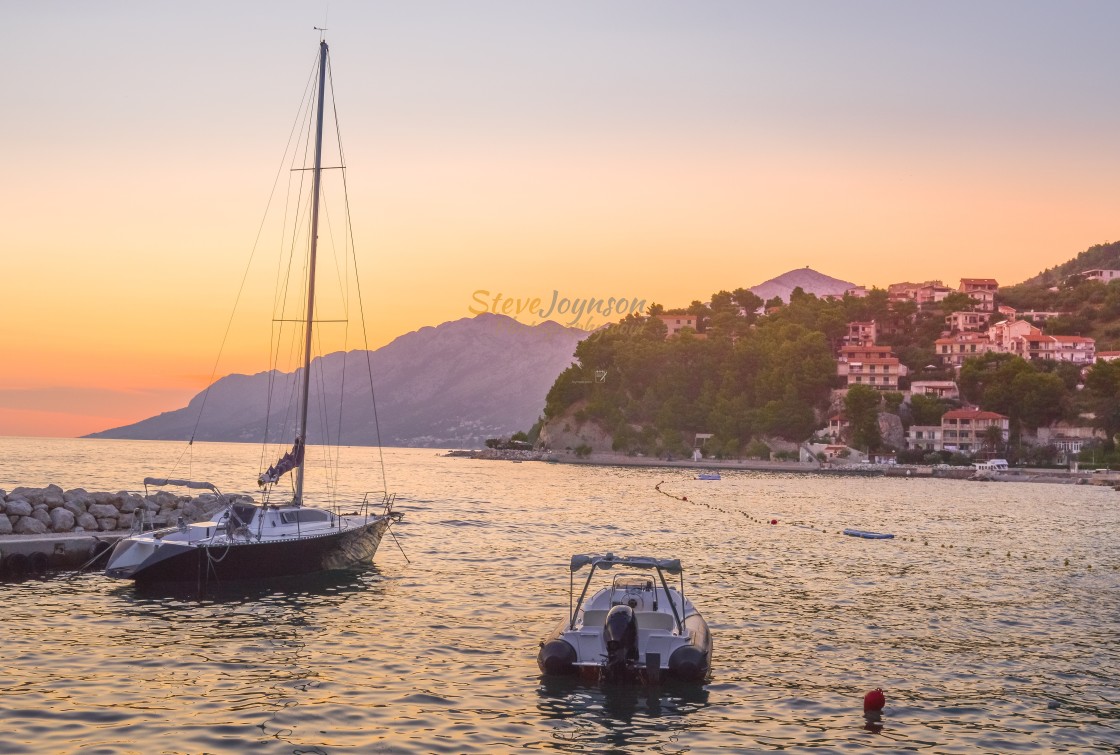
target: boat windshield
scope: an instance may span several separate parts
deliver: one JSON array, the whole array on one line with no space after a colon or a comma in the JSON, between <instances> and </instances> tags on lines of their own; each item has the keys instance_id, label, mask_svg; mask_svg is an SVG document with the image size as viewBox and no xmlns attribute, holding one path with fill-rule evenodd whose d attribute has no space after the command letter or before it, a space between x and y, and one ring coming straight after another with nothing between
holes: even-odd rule
<instances>
[{"instance_id":1,"label":"boat windshield","mask_svg":"<svg viewBox=\"0 0 1120 755\"><path fill-rule=\"evenodd\" d=\"M633 574L621 574L614 577L613 586L614 590L627 591L652 591L654 587L654 581L649 575Z\"/></svg>"},{"instance_id":2,"label":"boat windshield","mask_svg":"<svg viewBox=\"0 0 1120 755\"><path fill-rule=\"evenodd\" d=\"M611 605L619 605L641 597L643 593L648 594L653 592L655 584L650 575L634 574L621 574L614 577L612 582L611 599Z\"/></svg>"}]
</instances>

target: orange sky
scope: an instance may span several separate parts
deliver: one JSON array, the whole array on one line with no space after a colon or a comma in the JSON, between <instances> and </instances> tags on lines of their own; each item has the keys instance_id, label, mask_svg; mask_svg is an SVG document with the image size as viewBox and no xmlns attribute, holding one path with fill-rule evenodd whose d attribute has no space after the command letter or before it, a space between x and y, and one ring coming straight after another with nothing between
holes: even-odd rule
<instances>
[{"instance_id":1,"label":"orange sky","mask_svg":"<svg viewBox=\"0 0 1120 755\"><path fill-rule=\"evenodd\" d=\"M642 3L640 16L624 1L612 6L553 3L431 7L332 3L329 36L372 347L414 329L469 315L476 289L517 297L627 296L674 306L803 267L868 286L905 280L991 277L1012 284L1116 236L1120 118L1113 81L1120 56L1105 31L1120 21L1118 5L1086 2L1073 15L1062 3L912 6L779 3ZM44 3L8 9L0 60L14 76L0 133L8 147L0 193L0 277L5 307L0 332L0 435L79 435L181 407L209 378L316 46L305 7L259 3L154 7L109 3L88 7ZM235 330L217 374L265 370L274 266L254 271L241 314L264 330Z\"/></svg>"}]
</instances>

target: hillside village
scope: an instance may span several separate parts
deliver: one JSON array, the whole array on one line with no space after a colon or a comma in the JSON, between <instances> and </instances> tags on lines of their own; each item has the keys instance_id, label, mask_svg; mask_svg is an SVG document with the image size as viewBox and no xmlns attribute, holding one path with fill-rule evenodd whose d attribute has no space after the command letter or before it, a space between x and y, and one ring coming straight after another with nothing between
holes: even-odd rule
<instances>
[{"instance_id":1,"label":"hillside village","mask_svg":"<svg viewBox=\"0 0 1120 755\"><path fill-rule=\"evenodd\" d=\"M1108 361L1120 358L1120 351L1097 351L1094 338L1071 335L1047 335L1041 326L1048 320L1070 316L1070 312L1029 310L1021 312L1012 307L996 304L1000 284L993 278L962 278L956 290L936 281L892 284L886 288L891 305L912 301L920 310L939 304L955 292L965 294L973 303L969 309L947 313L942 336L934 341L934 351L941 364L959 373L966 360L989 353L1013 355L1029 361L1046 360L1073 364L1085 369L1099 360ZM907 369L888 347L876 345L878 330L876 321L848 323L848 331L837 356L837 373L845 379L845 390L862 384L880 391L901 391L905 402L916 394L958 403L961 395L956 380L917 380L906 383ZM968 405L944 412L938 425L909 425L904 436L905 449L930 452L946 451L991 457L1005 452L1001 447L1009 441L1010 417ZM1104 440L1104 432L1086 419L1084 423L1057 422L1020 437L1021 443L1054 447L1056 460L1063 463L1077 456L1090 440ZM850 428L843 413L831 416L822 435L834 442L842 441ZM1094 269L1073 275L1084 280L1107 283L1120 278L1120 270ZM868 296L865 287L853 287L844 294L857 297ZM881 460L896 460L896 456L890 452L873 456ZM829 448L825 454L834 454L841 449Z\"/></svg>"},{"instance_id":2,"label":"hillside village","mask_svg":"<svg viewBox=\"0 0 1120 755\"><path fill-rule=\"evenodd\" d=\"M1087 368L1098 360L1110 361L1120 357L1120 351L1097 352L1094 339L1082 336L1046 334L1041 326L1049 319L1068 316L1067 311L1018 311L1012 307L997 304L999 282L990 278L962 278L956 290L934 281L919 284L897 283L886 288L890 303L913 302L920 310L940 303L955 292L963 293L974 303L969 309L951 312L944 317L945 327L940 337L934 341L934 351L941 364L958 374L966 360L990 353L1013 355L1029 361L1049 360ZM906 402L915 394L956 402L961 398L956 380L906 380L908 370L888 347L876 345L878 330L876 321L850 323L837 357L837 373L845 379L845 390L860 384L882 391L901 391ZM995 412L984 411L972 405L944 412L938 425L910 425L904 437L905 449L933 452L945 451L996 456L1009 439L1010 418ZM1082 424L1059 422L1021 437L1021 442L1054 447L1061 462L1078 454L1089 440L1104 440L1104 432L1087 421ZM832 415L823 434L835 442L844 438L849 427L843 414ZM1120 270L1097 269L1076 274L1086 280L1105 283L1120 278ZM849 289L847 296L867 296L866 288ZM895 455L888 453L878 457L893 460Z\"/></svg>"},{"instance_id":3,"label":"hillside village","mask_svg":"<svg viewBox=\"0 0 1120 755\"><path fill-rule=\"evenodd\" d=\"M557 419L566 407L576 406L576 426L591 418L602 430L596 441L630 453L688 453L721 458L771 454L777 457L938 463L1009 457L1022 463L1068 464L1089 453L1084 461L1110 462L1116 423L1106 417L1120 400L1108 370L1093 368L1120 359L1120 351L1098 350L1095 338L1065 332L1082 311L1012 307L1007 300L1022 302L1022 292L1002 290L995 278L962 278L954 288L937 281L895 283L884 289L869 289L805 270L795 272L807 283L765 300L749 289L715 293L711 301L669 311L653 304L646 320L667 346L662 359L690 364L701 376L677 377L693 384L686 390L663 392L671 401L692 394L703 407L691 412L679 403L670 411L657 411L627 371L629 346L591 349L579 356L591 358L601 375L610 374L609 364L624 368L627 386L614 389L579 390L562 375L552 390L546 417ZM744 359L753 347L739 341L756 337L766 328L808 344L807 330L823 336L824 349L804 346L804 363L818 365L822 350L831 358L832 382L822 396L818 386L776 388L768 395L736 403L735 390L750 392ZM1074 272L1047 290L1085 285L1084 292L1120 291L1120 270L1101 268ZM814 403L812 428L797 403ZM871 315L837 322L838 313ZM782 276L766 284L771 292L781 289ZM811 276L818 276L825 284L818 290ZM738 415L726 422L720 412ZM676 444L674 429L686 439Z\"/></svg>"}]
</instances>

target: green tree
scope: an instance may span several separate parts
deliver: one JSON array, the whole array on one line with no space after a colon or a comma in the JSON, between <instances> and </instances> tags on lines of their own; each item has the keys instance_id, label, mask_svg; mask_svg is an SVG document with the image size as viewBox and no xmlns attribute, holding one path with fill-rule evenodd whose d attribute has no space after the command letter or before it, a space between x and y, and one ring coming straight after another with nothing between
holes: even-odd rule
<instances>
[{"instance_id":1,"label":"green tree","mask_svg":"<svg viewBox=\"0 0 1120 755\"><path fill-rule=\"evenodd\" d=\"M1003 430L1000 426L994 424L988 426L983 434L982 439L983 447L992 453L999 453L1004 444Z\"/></svg>"},{"instance_id":2,"label":"green tree","mask_svg":"<svg viewBox=\"0 0 1120 755\"><path fill-rule=\"evenodd\" d=\"M949 409L947 403L939 398L918 394L911 395L910 404L913 424L927 426L941 425L941 416Z\"/></svg>"},{"instance_id":3,"label":"green tree","mask_svg":"<svg viewBox=\"0 0 1120 755\"><path fill-rule=\"evenodd\" d=\"M882 399L887 411L891 413L897 414L902 403L904 397L902 393L895 391L887 391L882 394Z\"/></svg>"},{"instance_id":4,"label":"green tree","mask_svg":"<svg viewBox=\"0 0 1120 755\"><path fill-rule=\"evenodd\" d=\"M960 372L960 387L965 398L986 410L1004 414L1011 419L1013 434L1017 435L1019 427L1035 428L1052 423L1068 413L1071 401L1070 391L1056 366L1045 362L1028 362L1014 355L989 353L977 359L967 359Z\"/></svg>"},{"instance_id":5,"label":"green tree","mask_svg":"<svg viewBox=\"0 0 1120 755\"><path fill-rule=\"evenodd\" d=\"M1085 383L1086 396L1094 415L1094 424L1105 432L1105 450L1111 452L1115 447L1115 437L1120 431L1120 361L1105 361L1094 364L1087 373Z\"/></svg>"},{"instance_id":6,"label":"green tree","mask_svg":"<svg viewBox=\"0 0 1120 755\"><path fill-rule=\"evenodd\" d=\"M945 315L959 311L972 311L977 303L972 297L965 293L960 291L948 294L939 304L938 310Z\"/></svg>"},{"instance_id":7,"label":"green tree","mask_svg":"<svg viewBox=\"0 0 1120 755\"><path fill-rule=\"evenodd\" d=\"M535 444L538 442L541 430L545 422L545 418L541 415L530 429L527 435L528 442Z\"/></svg>"},{"instance_id":8,"label":"green tree","mask_svg":"<svg viewBox=\"0 0 1120 755\"><path fill-rule=\"evenodd\" d=\"M763 299L748 289L742 288L738 288L730 292L735 302L744 312L744 317L749 321L754 321L756 311L763 307L764 303Z\"/></svg>"},{"instance_id":9,"label":"green tree","mask_svg":"<svg viewBox=\"0 0 1120 755\"><path fill-rule=\"evenodd\" d=\"M872 452L879 448L882 442L878 421L878 412L882 397L875 389L861 385L854 385L849 389L845 398L845 411L850 427L852 443L855 447Z\"/></svg>"},{"instance_id":10,"label":"green tree","mask_svg":"<svg viewBox=\"0 0 1120 755\"><path fill-rule=\"evenodd\" d=\"M1062 417L1066 400L1066 386L1057 374L1049 374L1031 371L1018 374L1012 382L1011 391L1012 397L1008 414L1026 427L1033 429L1048 425Z\"/></svg>"}]
</instances>

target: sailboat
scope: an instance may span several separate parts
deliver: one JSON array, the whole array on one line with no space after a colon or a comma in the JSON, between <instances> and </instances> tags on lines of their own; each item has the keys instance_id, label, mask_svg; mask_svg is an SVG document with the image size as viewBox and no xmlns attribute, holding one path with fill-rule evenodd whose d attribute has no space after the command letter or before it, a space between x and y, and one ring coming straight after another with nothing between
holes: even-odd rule
<instances>
[{"instance_id":1,"label":"sailboat","mask_svg":"<svg viewBox=\"0 0 1120 755\"><path fill-rule=\"evenodd\" d=\"M188 479L147 477L144 481L145 491L154 486L175 486L212 492L224 505L211 520L191 523L182 520L173 526L145 532L143 508L139 510L130 536L119 541L110 553L105 572L109 577L133 580L139 584L223 582L229 580L270 578L346 568L371 561L383 537L403 514L393 511L394 497L385 491L371 501L371 493L349 506L317 507L307 505L304 494L306 445L310 391L312 339L315 308L315 272L320 210L325 89L327 85L328 45L321 39L319 49L315 139L305 319L303 323L302 369L298 377L298 428L290 450L258 476L257 483L265 493L263 503L242 495L224 496L213 483ZM292 497L278 504L271 501L273 487L290 473L295 483Z\"/></svg>"}]
</instances>

